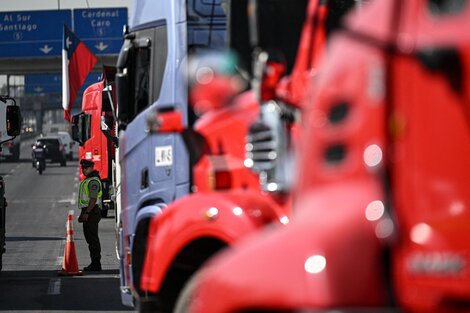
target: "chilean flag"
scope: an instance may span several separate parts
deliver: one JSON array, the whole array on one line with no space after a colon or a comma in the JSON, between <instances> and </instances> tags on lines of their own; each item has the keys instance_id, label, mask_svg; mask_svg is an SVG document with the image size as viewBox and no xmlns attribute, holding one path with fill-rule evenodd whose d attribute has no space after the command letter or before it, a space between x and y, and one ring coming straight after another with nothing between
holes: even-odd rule
<instances>
[{"instance_id":1,"label":"chilean flag","mask_svg":"<svg viewBox=\"0 0 470 313\"><path fill-rule=\"evenodd\" d=\"M97 58L83 42L64 24L64 32L62 56L62 76L63 98L64 118L68 121L70 121L70 113L77 94L89 73L93 68L97 62Z\"/></svg>"}]
</instances>

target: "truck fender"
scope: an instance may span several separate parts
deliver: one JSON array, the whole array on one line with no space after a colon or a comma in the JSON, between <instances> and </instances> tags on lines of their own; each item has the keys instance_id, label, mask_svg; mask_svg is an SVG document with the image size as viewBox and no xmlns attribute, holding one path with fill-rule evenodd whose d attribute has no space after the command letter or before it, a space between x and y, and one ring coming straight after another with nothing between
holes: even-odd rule
<instances>
[{"instance_id":1,"label":"truck fender","mask_svg":"<svg viewBox=\"0 0 470 313\"><path fill-rule=\"evenodd\" d=\"M325 309L363 306L381 306L386 304L387 298L383 258L384 241L377 237L385 235L384 229L380 230L381 223L387 221L380 214L380 201L384 198L379 183L368 181L350 181L309 190L305 197L299 198L294 209L299 214L294 216L289 224L283 227L262 232L235 246L231 251L217 256L201 273L198 285L198 300L193 308L195 313L237 312L249 308L281 308L286 311L296 311L299 307ZM250 297L239 297L247 293Z\"/></svg>"},{"instance_id":2,"label":"truck fender","mask_svg":"<svg viewBox=\"0 0 470 313\"><path fill-rule=\"evenodd\" d=\"M150 221L153 217L162 214L162 209L166 207L166 203L157 203L159 204L150 205L143 207L137 212L135 223L135 227L130 245L131 256L130 260L131 274L131 280L130 284L133 290L138 291L140 283L140 279L146 251L147 247L147 241Z\"/></svg>"},{"instance_id":3,"label":"truck fender","mask_svg":"<svg viewBox=\"0 0 470 313\"><path fill-rule=\"evenodd\" d=\"M154 216L161 214L163 209L168 205L164 203L159 203L157 204L156 204L145 206L138 210L135 220L135 225L138 225L140 221L144 219L151 218Z\"/></svg>"},{"instance_id":4,"label":"truck fender","mask_svg":"<svg viewBox=\"0 0 470 313\"><path fill-rule=\"evenodd\" d=\"M141 289L155 293L159 291L166 276L174 261L184 249L199 240L212 239L224 246L230 245L248 235L269 224L276 224L281 225L281 219L285 216L282 209L268 197L263 196L257 191L244 191L212 192L202 192L190 195L176 201L170 205L157 217L153 219L150 225L148 241L148 248L141 280Z\"/></svg>"}]
</instances>

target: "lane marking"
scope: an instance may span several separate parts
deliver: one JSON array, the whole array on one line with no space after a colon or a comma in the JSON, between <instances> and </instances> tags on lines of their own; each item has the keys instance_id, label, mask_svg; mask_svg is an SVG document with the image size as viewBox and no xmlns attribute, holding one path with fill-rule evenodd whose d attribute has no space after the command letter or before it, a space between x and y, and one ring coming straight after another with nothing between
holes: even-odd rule
<instances>
[{"instance_id":1,"label":"lane marking","mask_svg":"<svg viewBox=\"0 0 470 313\"><path fill-rule=\"evenodd\" d=\"M57 257L55 265L61 267L63 262L63 256L58 256L60 257Z\"/></svg>"},{"instance_id":2,"label":"lane marking","mask_svg":"<svg viewBox=\"0 0 470 313\"><path fill-rule=\"evenodd\" d=\"M8 198L8 203L13 203L20 204L27 203L31 203L31 200L27 200L15 199L9 200ZM35 201L38 202L40 201Z\"/></svg>"},{"instance_id":3,"label":"lane marking","mask_svg":"<svg viewBox=\"0 0 470 313\"><path fill-rule=\"evenodd\" d=\"M57 203L71 203L69 204L74 205L76 204L76 200L73 198L69 199L58 200Z\"/></svg>"},{"instance_id":4,"label":"lane marking","mask_svg":"<svg viewBox=\"0 0 470 313\"><path fill-rule=\"evenodd\" d=\"M120 275L116 274L109 274L101 272L97 272L96 274L92 274L92 272L87 272L83 275L79 276L70 276L70 278L75 279L98 279L96 278L105 279L119 279L120 277ZM106 271L106 269L102 270L105 271Z\"/></svg>"},{"instance_id":5,"label":"lane marking","mask_svg":"<svg viewBox=\"0 0 470 313\"><path fill-rule=\"evenodd\" d=\"M59 255L57 256L55 264L58 268L60 270L62 269L64 254L61 252L63 251L65 252L66 239L64 238L65 239L61 240L59 247Z\"/></svg>"},{"instance_id":6,"label":"lane marking","mask_svg":"<svg viewBox=\"0 0 470 313\"><path fill-rule=\"evenodd\" d=\"M59 278L53 278L49 280L49 284L47 294L50 295L59 295L61 291L61 279Z\"/></svg>"}]
</instances>

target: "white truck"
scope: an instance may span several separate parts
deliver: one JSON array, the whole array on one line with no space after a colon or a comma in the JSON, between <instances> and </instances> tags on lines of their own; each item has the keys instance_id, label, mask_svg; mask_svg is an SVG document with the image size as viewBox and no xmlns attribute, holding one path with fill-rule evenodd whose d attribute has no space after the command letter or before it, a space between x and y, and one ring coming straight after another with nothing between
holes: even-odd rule
<instances>
[{"instance_id":1,"label":"white truck","mask_svg":"<svg viewBox=\"0 0 470 313\"><path fill-rule=\"evenodd\" d=\"M3 146L13 140L20 134L21 126L21 117L20 112L15 100L8 96L4 96L0 95L0 151L3 150ZM0 271L2 268L2 258L5 251L5 233L6 211L7 202L4 196L5 194L5 184L2 176L0 176Z\"/></svg>"},{"instance_id":2,"label":"white truck","mask_svg":"<svg viewBox=\"0 0 470 313\"><path fill-rule=\"evenodd\" d=\"M7 134L6 125L7 122L5 118L7 105L0 103L0 142L5 142L1 146L0 154L0 158L4 159L8 161L18 161L20 157L20 139L19 135L12 138ZM7 103L12 100L6 99ZM5 96L0 96L3 99L5 99Z\"/></svg>"}]
</instances>

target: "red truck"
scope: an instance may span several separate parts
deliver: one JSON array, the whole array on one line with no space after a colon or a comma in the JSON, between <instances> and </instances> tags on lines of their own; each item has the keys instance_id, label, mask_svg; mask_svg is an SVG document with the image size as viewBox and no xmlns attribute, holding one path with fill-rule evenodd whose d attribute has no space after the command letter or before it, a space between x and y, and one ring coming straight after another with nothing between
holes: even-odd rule
<instances>
[{"instance_id":1,"label":"red truck","mask_svg":"<svg viewBox=\"0 0 470 313\"><path fill-rule=\"evenodd\" d=\"M82 103L82 112L73 116L72 124L73 122L72 135L73 139L79 143L79 160L83 159L92 160L95 164L94 168L99 172L103 186L103 197L102 216L106 217L109 209L114 209L114 203L113 170L115 167L115 154L118 143L116 135L115 118L115 112L116 108L114 84L114 69L110 68L105 70L102 81L93 84L84 91ZM80 171L80 180L85 179L84 175Z\"/></svg>"},{"instance_id":2,"label":"red truck","mask_svg":"<svg viewBox=\"0 0 470 313\"><path fill-rule=\"evenodd\" d=\"M466 1L401 1L384 0L371 2L360 15L351 16L340 33L332 41L319 79L312 83L312 94L305 100L310 104L304 116L304 135L296 182L294 216L286 227L259 234L216 259L201 275L195 285L185 312L223 313L248 312L352 312L469 312L470 284L468 235L470 195L468 191L470 158L469 104L470 44L470 7Z\"/></svg>"}]
</instances>

